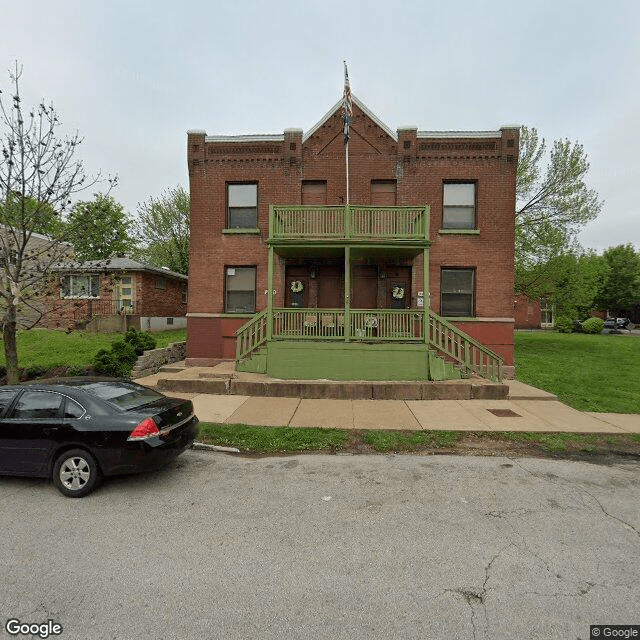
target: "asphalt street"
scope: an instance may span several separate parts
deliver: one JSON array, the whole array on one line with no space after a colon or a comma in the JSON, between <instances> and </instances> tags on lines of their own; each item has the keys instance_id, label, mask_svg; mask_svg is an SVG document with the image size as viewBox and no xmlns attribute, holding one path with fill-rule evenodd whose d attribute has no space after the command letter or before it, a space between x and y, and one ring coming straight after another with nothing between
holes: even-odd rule
<instances>
[{"instance_id":1,"label":"asphalt street","mask_svg":"<svg viewBox=\"0 0 640 640\"><path fill-rule=\"evenodd\" d=\"M633 460L600 467L589 463L500 457L313 455L251 459L210 452L188 451L169 467L153 474L107 480L96 492L81 500L65 499L45 480L0 478L0 548L2 637L38 637L9 635L5 621L13 619L25 624L59 623L61 639L261 639L291 638L370 639L589 639L589 624L640 624L640 463Z\"/></svg>"}]
</instances>

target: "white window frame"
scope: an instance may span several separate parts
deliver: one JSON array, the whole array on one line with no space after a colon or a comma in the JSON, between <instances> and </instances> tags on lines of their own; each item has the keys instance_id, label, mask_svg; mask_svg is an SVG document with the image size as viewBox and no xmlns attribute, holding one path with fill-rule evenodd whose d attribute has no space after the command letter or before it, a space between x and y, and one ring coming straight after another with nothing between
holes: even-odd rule
<instances>
[{"instance_id":1,"label":"white window frame","mask_svg":"<svg viewBox=\"0 0 640 640\"><path fill-rule=\"evenodd\" d=\"M464 181L447 181L443 183L443 201L442 228L448 230L459 230L464 231L477 229L477 184L474 180ZM452 193L447 193L450 188L457 186L473 186L473 204L451 202ZM466 211L471 214L471 224L462 226L458 224L452 224L452 221L447 219L447 213L454 209ZM449 196L449 203L446 202Z\"/></svg>"},{"instance_id":2,"label":"white window frame","mask_svg":"<svg viewBox=\"0 0 640 640\"><path fill-rule=\"evenodd\" d=\"M61 277L61 284L60 297L63 299L100 299L100 275L96 274L85 274L79 273L77 274L66 274ZM89 278L89 288L88 293L80 294L74 292L73 279L76 278ZM91 293L94 289L93 282L97 280L97 287L98 295L91 295ZM68 289L69 293L65 296L65 287L63 283L65 278L68 278Z\"/></svg>"}]
</instances>

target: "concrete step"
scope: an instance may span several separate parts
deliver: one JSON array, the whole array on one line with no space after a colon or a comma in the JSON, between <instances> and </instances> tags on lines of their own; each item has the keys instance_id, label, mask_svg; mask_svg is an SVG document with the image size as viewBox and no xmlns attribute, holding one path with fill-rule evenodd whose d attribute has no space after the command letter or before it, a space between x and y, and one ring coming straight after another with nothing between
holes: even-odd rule
<instances>
[{"instance_id":1,"label":"concrete step","mask_svg":"<svg viewBox=\"0 0 640 640\"><path fill-rule=\"evenodd\" d=\"M309 399L326 399L417 400L469 400L473 399L490 400L508 399L509 385L492 383L477 379L437 381L351 381L347 382L325 381L245 380L231 377L167 378L160 377L157 382L157 388L162 391L223 395L238 395L268 397L289 397Z\"/></svg>"}]
</instances>

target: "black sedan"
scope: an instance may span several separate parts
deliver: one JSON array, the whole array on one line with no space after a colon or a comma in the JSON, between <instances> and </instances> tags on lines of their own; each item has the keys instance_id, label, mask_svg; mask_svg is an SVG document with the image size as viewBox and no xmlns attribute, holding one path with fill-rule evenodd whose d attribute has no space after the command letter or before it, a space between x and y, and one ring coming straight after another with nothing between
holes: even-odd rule
<instances>
[{"instance_id":1,"label":"black sedan","mask_svg":"<svg viewBox=\"0 0 640 640\"><path fill-rule=\"evenodd\" d=\"M0 387L0 475L15 475L53 478L54 485L67 497L82 497L94 489L101 476L131 473L157 468L176 457L193 443L198 433L198 420L194 413L191 401L171 398L127 380L107 378L61 378L14 386Z\"/></svg>"}]
</instances>

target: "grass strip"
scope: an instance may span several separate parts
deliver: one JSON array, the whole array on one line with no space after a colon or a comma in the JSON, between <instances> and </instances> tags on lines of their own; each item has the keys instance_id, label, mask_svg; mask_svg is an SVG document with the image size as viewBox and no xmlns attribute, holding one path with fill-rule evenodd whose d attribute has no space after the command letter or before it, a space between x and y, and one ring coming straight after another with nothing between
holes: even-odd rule
<instances>
[{"instance_id":1,"label":"grass strip","mask_svg":"<svg viewBox=\"0 0 640 640\"><path fill-rule=\"evenodd\" d=\"M377 431L366 431L362 433L362 441L370 446L377 452L402 451L412 451L419 450L425 447L442 448L451 447L463 437L463 432L443 431Z\"/></svg>"},{"instance_id":2,"label":"grass strip","mask_svg":"<svg viewBox=\"0 0 640 640\"><path fill-rule=\"evenodd\" d=\"M630 454L640 456L640 434L590 434L568 433L512 432L478 432L373 430L355 431L336 429L251 426L239 424L202 423L198 441L208 444L238 448L241 452L260 454L287 453L301 453L313 451L364 453L426 453L446 449L450 452L461 454L472 454L476 451L482 452L484 444L490 450L492 442L499 441L507 445L513 445L513 451L519 454L548 455L583 453L590 454Z\"/></svg>"},{"instance_id":3,"label":"grass strip","mask_svg":"<svg viewBox=\"0 0 640 640\"><path fill-rule=\"evenodd\" d=\"M347 430L332 429L250 426L239 424L201 423L198 440L207 444L235 447L243 451L259 453L296 452L312 451L342 450L351 439L352 435Z\"/></svg>"}]
</instances>

